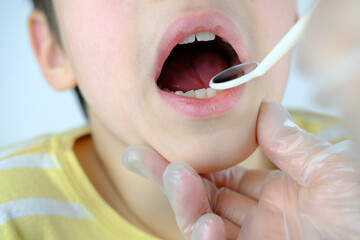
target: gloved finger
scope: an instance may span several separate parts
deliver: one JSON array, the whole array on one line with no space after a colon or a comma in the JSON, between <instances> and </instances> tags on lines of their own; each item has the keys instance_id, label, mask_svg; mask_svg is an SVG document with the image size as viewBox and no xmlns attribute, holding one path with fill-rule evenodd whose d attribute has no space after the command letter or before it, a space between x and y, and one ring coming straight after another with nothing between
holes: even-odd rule
<instances>
[{"instance_id":1,"label":"gloved finger","mask_svg":"<svg viewBox=\"0 0 360 240\"><path fill-rule=\"evenodd\" d=\"M208 179L212 182L219 188L223 187L234 191L251 198L257 201L260 197L264 182L267 177L271 171L269 170L248 170L241 167L236 166L231 168L217 172L213 173L200 174L205 178Z\"/></svg>"},{"instance_id":2,"label":"gloved finger","mask_svg":"<svg viewBox=\"0 0 360 240\"><path fill-rule=\"evenodd\" d=\"M238 238L241 229L242 228L234 224L227 219L223 217L222 218L223 220L225 225L225 229L226 235L228 240L234 240Z\"/></svg>"},{"instance_id":3,"label":"gloved finger","mask_svg":"<svg viewBox=\"0 0 360 240\"><path fill-rule=\"evenodd\" d=\"M154 150L147 146L133 145L126 149L123 156L123 164L130 170L156 183L159 187L163 189L163 178L168 183L164 190L168 197L170 202L172 205L180 228L187 239L191 239L192 229L204 213L212 212L207 199L207 195L200 176L189 166L183 163L173 163L170 167L170 163ZM223 232L224 221L219 228ZM236 228L232 227L231 230L237 232ZM186 165L185 170L180 166ZM217 230L212 233L218 235ZM230 227L228 226L225 228L230 229ZM212 186L216 189L215 185ZM227 223L226 226L231 224ZM182 191L184 189L187 191Z\"/></svg>"},{"instance_id":4,"label":"gloved finger","mask_svg":"<svg viewBox=\"0 0 360 240\"><path fill-rule=\"evenodd\" d=\"M191 240L226 240L227 236L225 230L225 226L223 221L222 218L214 214L206 214L202 216L201 216L195 224L191 236Z\"/></svg>"},{"instance_id":5,"label":"gloved finger","mask_svg":"<svg viewBox=\"0 0 360 240\"><path fill-rule=\"evenodd\" d=\"M327 158L334 153L332 150L328 150L333 146L331 144L313 135L306 132L298 127L292 120L288 112L278 103L264 103L261 108L258 120L257 131L257 135L260 146L264 152L270 159L277 166L301 185L307 186L309 178L314 169L321 169L323 164Z\"/></svg>"},{"instance_id":6,"label":"gloved finger","mask_svg":"<svg viewBox=\"0 0 360 240\"><path fill-rule=\"evenodd\" d=\"M164 190L170 202L175 214L177 222L182 232L186 239L190 239L192 234L193 229L197 221L205 214L212 212L208 199L206 189L200 176L187 164L183 162L174 162L169 165L165 171L163 177Z\"/></svg>"},{"instance_id":7,"label":"gloved finger","mask_svg":"<svg viewBox=\"0 0 360 240\"><path fill-rule=\"evenodd\" d=\"M210 202L212 209L215 213L228 220L237 226L241 227L245 218L248 213L253 207L257 205L257 201L238 193L226 188L221 188L216 192L214 199L210 199Z\"/></svg>"},{"instance_id":8,"label":"gloved finger","mask_svg":"<svg viewBox=\"0 0 360 240\"><path fill-rule=\"evenodd\" d=\"M208 198L214 193L216 193L216 186L212 183L200 177L190 166L183 162L176 162L170 164L164 173L163 181L164 185L164 190L168 197L173 208L180 229L186 239L190 239L190 237L199 236L193 233L194 229L199 226L199 223L205 223L218 224L217 226L213 226L207 236L209 237L214 236L222 236L225 230L228 239L235 239L240 230L241 229L230 222L225 220L220 223L213 212L209 203ZM212 220L215 216L215 219L208 222L202 220L204 215L211 216ZM208 238L210 239L223 239L221 238ZM200 229L204 230L203 225ZM203 239L208 239L206 238L200 238Z\"/></svg>"},{"instance_id":9,"label":"gloved finger","mask_svg":"<svg viewBox=\"0 0 360 240\"><path fill-rule=\"evenodd\" d=\"M127 169L144 177L157 184L161 189L163 185L162 181L163 174L166 168L170 163L158 153L150 147L139 145L134 145L129 147L125 151L123 155L123 163Z\"/></svg>"},{"instance_id":10,"label":"gloved finger","mask_svg":"<svg viewBox=\"0 0 360 240\"><path fill-rule=\"evenodd\" d=\"M221 216L221 215L217 213L217 209L213 209L220 206L221 205L220 201L218 206L214 206L217 198L219 195L219 190L221 193L221 190L215 186L215 184L209 180L205 178L202 178L208 196L209 202L213 212L220 216L223 220L225 225L225 229L227 234L227 239L231 240L232 239L236 239L239 234L241 227L241 226L235 224L231 221L225 216ZM222 205L223 204L227 204L226 202L222 202Z\"/></svg>"},{"instance_id":11,"label":"gloved finger","mask_svg":"<svg viewBox=\"0 0 360 240\"><path fill-rule=\"evenodd\" d=\"M245 217L252 208L257 205L257 201L253 200L253 199L239 193L223 187L218 189L211 181L207 179L203 179L204 184L207 192L210 205L213 212L217 214L230 222L236 226L240 228Z\"/></svg>"}]
</instances>

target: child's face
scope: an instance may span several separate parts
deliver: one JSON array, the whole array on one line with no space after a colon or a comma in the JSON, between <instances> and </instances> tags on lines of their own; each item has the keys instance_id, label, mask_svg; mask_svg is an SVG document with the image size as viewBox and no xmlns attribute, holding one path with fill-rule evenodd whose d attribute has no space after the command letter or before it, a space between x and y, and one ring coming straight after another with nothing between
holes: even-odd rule
<instances>
[{"instance_id":1,"label":"child's face","mask_svg":"<svg viewBox=\"0 0 360 240\"><path fill-rule=\"evenodd\" d=\"M93 127L99 126L105 134L112 135L119 144L133 144L140 143L150 145L170 161L185 160L199 171L204 172L222 169L238 163L250 155L256 147L256 122L261 101L280 101L286 84L290 59L289 54L264 76L237 88L225 91L210 99L198 99L181 96L163 91L158 87L157 80L161 73L161 84L171 90L186 90L207 88L210 75L236 63L237 58L231 58L231 51L221 49L226 44L219 41L187 45L183 49L171 52L169 64L163 65L175 45L189 35L200 32L212 32L229 42L239 56L241 62L250 61L261 61L271 49L291 27L296 19L294 0L172 0L167 1L121 0L54 0L64 51L71 65L78 84L88 104Z\"/></svg>"}]
</instances>

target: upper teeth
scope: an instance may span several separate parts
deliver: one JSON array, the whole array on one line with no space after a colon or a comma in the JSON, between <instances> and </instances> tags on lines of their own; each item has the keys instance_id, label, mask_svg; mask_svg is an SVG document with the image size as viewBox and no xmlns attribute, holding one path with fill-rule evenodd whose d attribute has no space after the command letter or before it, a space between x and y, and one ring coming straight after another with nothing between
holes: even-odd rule
<instances>
[{"instance_id":1,"label":"upper teeth","mask_svg":"<svg viewBox=\"0 0 360 240\"><path fill-rule=\"evenodd\" d=\"M181 42L178 44L186 44L195 42L195 38L198 41L211 41L215 39L215 34L214 34L210 32L202 32L194 34L193 34L187 37Z\"/></svg>"}]
</instances>

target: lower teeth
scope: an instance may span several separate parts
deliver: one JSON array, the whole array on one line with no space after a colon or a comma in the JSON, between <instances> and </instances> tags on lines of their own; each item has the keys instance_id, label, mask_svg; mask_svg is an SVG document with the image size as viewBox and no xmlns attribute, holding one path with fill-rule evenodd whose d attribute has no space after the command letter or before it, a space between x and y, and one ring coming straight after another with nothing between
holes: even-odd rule
<instances>
[{"instance_id":1,"label":"lower teeth","mask_svg":"<svg viewBox=\"0 0 360 240\"><path fill-rule=\"evenodd\" d=\"M201 99L207 99L213 97L222 91L210 88L204 89L206 88L195 90L191 90L184 93L183 91L170 91L168 88L162 89L167 92L171 92L177 95L188 97L196 98Z\"/></svg>"}]
</instances>

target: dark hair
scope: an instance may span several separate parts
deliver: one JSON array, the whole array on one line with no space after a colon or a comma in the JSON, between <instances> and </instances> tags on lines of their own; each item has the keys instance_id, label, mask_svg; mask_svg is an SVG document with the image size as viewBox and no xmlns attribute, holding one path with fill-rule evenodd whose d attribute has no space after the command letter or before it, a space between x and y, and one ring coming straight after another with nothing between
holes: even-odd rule
<instances>
[{"instance_id":1,"label":"dark hair","mask_svg":"<svg viewBox=\"0 0 360 240\"><path fill-rule=\"evenodd\" d=\"M52 0L32 0L33 5L35 9L42 11L45 15L51 32L56 39L60 47L62 47L61 37L60 37L57 20L53 6ZM75 87L75 92L78 98L81 105L81 107L86 118L87 118L87 114L86 103L78 87Z\"/></svg>"}]
</instances>

